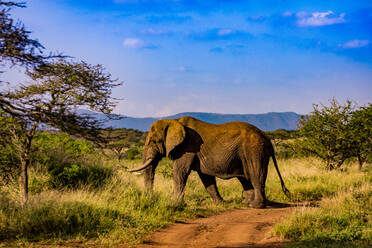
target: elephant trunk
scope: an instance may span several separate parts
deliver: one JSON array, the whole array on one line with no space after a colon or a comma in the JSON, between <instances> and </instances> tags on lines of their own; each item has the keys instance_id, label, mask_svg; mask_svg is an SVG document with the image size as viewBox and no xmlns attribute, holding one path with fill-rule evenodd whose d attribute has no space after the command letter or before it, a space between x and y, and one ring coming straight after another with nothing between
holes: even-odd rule
<instances>
[{"instance_id":1,"label":"elephant trunk","mask_svg":"<svg viewBox=\"0 0 372 248\"><path fill-rule=\"evenodd\" d=\"M155 169L157 165L157 163L155 164L151 164L153 165L145 169L144 173L144 182L146 190L152 190L153 188L155 173Z\"/></svg>"}]
</instances>

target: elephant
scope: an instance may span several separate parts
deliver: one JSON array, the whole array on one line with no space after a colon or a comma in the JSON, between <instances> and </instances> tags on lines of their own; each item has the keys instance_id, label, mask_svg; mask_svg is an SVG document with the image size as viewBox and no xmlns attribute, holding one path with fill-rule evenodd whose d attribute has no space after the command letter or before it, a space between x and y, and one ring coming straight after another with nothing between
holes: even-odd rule
<instances>
[{"instance_id":1,"label":"elephant","mask_svg":"<svg viewBox=\"0 0 372 248\"><path fill-rule=\"evenodd\" d=\"M205 188L216 203L223 201L216 184L216 177L223 179L237 178L243 187L244 195L243 203L255 208L265 208L268 202L265 193L265 185L270 157L272 157L276 170L280 179L283 192L289 197L289 192L284 183L278 168L273 146L270 140L263 132L253 125L243 122L232 122L221 124L213 124L202 121L195 118L186 116L176 119L161 119L152 124L146 139L143 152L143 163L141 167L129 170L131 172L137 172L143 170L145 184L145 188L151 190L154 182L155 170L160 160L167 155L173 162L174 196L176 200L184 202L184 190L188 177L192 170L197 172Z\"/></svg>"}]
</instances>

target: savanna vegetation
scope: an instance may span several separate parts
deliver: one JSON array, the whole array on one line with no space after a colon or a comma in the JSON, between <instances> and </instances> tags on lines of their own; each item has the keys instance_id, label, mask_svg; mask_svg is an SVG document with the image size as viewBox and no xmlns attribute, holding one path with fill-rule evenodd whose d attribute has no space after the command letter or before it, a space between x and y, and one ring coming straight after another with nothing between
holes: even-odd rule
<instances>
[{"instance_id":1,"label":"savanna vegetation","mask_svg":"<svg viewBox=\"0 0 372 248\"><path fill-rule=\"evenodd\" d=\"M0 150L2 165L0 212L0 239L2 245L30 246L50 244L74 245L80 243L113 245L123 243L137 243L143 241L147 233L157 230L173 222L214 214L222 210L244 207L241 186L237 180L217 180L222 195L227 201L215 206L196 175L192 174L186 188L186 205L175 205L172 199L172 168L171 161L164 159L158 167L155 183L155 191L151 193L144 190L142 176L128 173L127 168L137 167L142 162L140 158L125 158L118 160L116 155L111 149L83 139L77 139L67 133L39 131L35 134L30 170L30 198L26 205L23 204L18 180L20 167L17 163L17 151L12 148L12 142L3 142ZM296 242L297 246L309 247L328 246L338 247L347 245L357 247L370 245L371 239L372 184L371 164L367 163L362 170L358 170L359 164L357 159L348 159L340 169L329 170L319 157L300 155L279 159L279 165L287 186L291 191L293 199L287 199L280 189L280 182L271 163L270 166L266 191L269 200L279 202L298 202L301 206L295 214L276 226L275 233ZM140 151L144 136L137 131L122 129L110 137L119 137L130 147L138 147ZM278 146L289 141L301 139L292 137L278 142Z\"/></svg>"},{"instance_id":2,"label":"savanna vegetation","mask_svg":"<svg viewBox=\"0 0 372 248\"><path fill-rule=\"evenodd\" d=\"M70 245L111 245L142 242L147 234L177 221L209 215L228 209L245 207L241 202L243 198L240 183L236 180L217 180L221 194L228 201L216 205L212 201L196 175L192 174L186 188L186 205L174 204L171 197L172 179L172 162L164 158L157 170L154 192L144 192L142 175L129 174L126 169L138 166L141 162L141 152L146 134L138 131L125 129L109 130L100 129L97 121L76 111L83 106L109 115L116 102L111 96L111 90L119 84L99 65L93 65L80 61L70 61L60 54L43 55L44 47L36 40L30 39L30 34L21 23L13 21L10 14L11 8L25 6L21 3L0 1L0 46L2 71L6 69L6 65L22 66L31 82L12 89L4 88L0 93L0 247L17 246L24 247ZM280 189L280 182L271 164L265 190L269 200L280 202L297 202L302 206L296 213L277 225L273 232L295 242L295 247L369 247L372 241L372 228L371 119L371 105L358 107L349 102L343 105L332 99L329 107L315 105L312 113L302 119L297 131L279 130L267 133L275 145L281 173L292 195L291 199L287 199Z\"/></svg>"}]
</instances>

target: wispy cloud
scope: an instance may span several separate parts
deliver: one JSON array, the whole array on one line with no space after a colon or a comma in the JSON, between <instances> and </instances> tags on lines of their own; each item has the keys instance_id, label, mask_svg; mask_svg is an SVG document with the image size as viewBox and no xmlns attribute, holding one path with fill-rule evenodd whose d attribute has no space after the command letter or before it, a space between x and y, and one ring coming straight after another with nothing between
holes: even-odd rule
<instances>
[{"instance_id":1,"label":"wispy cloud","mask_svg":"<svg viewBox=\"0 0 372 248\"><path fill-rule=\"evenodd\" d=\"M343 23L345 22L345 18L344 20L345 14L343 13L337 15L332 11L329 11L325 12L315 12L311 13L305 12L300 12L296 13L296 19L297 17L296 25L300 27L301 27L322 26Z\"/></svg>"},{"instance_id":2,"label":"wispy cloud","mask_svg":"<svg viewBox=\"0 0 372 248\"><path fill-rule=\"evenodd\" d=\"M217 31L217 34L220 36L230 35L234 33L235 32L231 29L221 29Z\"/></svg>"},{"instance_id":3,"label":"wispy cloud","mask_svg":"<svg viewBox=\"0 0 372 248\"><path fill-rule=\"evenodd\" d=\"M355 39L357 40L352 40L342 44L340 46L343 48L349 49L350 48L359 48L367 46L371 43L369 40L359 40Z\"/></svg>"},{"instance_id":4,"label":"wispy cloud","mask_svg":"<svg viewBox=\"0 0 372 248\"><path fill-rule=\"evenodd\" d=\"M122 43L125 48L136 49L154 49L158 48L158 47L152 44L148 44L142 40L137 38L125 38Z\"/></svg>"},{"instance_id":5,"label":"wispy cloud","mask_svg":"<svg viewBox=\"0 0 372 248\"><path fill-rule=\"evenodd\" d=\"M199 32L191 33L190 36L191 37L197 40L211 41L216 40L224 40L245 39L250 38L253 36L251 34L245 31L241 30L236 30L228 28L217 28L213 29L210 29Z\"/></svg>"},{"instance_id":6,"label":"wispy cloud","mask_svg":"<svg viewBox=\"0 0 372 248\"><path fill-rule=\"evenodd\" d=\"M123 41L123 46L127 48L140 48L145 46L144 40L143 42L141 39L133 38L125 38Z\"/></svg>"}]
</instances>

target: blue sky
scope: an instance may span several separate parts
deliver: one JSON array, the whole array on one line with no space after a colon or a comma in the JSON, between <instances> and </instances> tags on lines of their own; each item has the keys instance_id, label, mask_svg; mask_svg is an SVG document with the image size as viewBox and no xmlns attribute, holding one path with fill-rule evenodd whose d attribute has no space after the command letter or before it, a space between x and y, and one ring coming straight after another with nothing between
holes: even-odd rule
<instances>
[{"instance_id":1,"label":"blue sky","mask_svg":"<svg viewBox=\"0 0 372 248\"><path fill-rule=\"evenodd\" d=\"M114 112L132 116L164 116L180 112L195 111L225 113L259 113L293 111L299 113L311 112L313 103L327 103L333 96L341 102L350 99L362 105L372 101L372 1L327 0L294 1L280 0L232 0L228 1L204 0L29 0L25 9L13 10L14 15L21 20L32 33L49 51L59 51L91 63L100 63L125 84L114 90L114 97L124 98Z\"/></svg>"}]
</instances>

